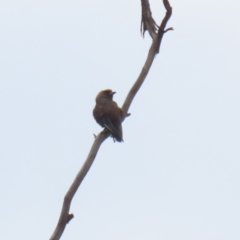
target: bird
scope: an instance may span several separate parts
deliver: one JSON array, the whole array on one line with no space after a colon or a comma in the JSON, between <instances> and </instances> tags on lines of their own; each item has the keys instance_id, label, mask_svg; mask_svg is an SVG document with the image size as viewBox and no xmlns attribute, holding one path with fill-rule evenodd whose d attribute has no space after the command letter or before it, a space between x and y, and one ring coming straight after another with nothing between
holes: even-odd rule
<instances>
[{"instance_id":1,"label":"bird","mask_svg":"<svg viewBox=\"0 0 240 240\"><path fill-rule=\"evenodd\" d=\"M115 92L110 89L105 89L107 90L100 91L97 95L95 100L96 104L93 110L93 116L98 124L102 127L104 127L110 131L114 141L123 142L122 124L122 112L121 108L119 108L117 104L113 99L113 95L117 92Z\"/></svg>"}]
</instances>

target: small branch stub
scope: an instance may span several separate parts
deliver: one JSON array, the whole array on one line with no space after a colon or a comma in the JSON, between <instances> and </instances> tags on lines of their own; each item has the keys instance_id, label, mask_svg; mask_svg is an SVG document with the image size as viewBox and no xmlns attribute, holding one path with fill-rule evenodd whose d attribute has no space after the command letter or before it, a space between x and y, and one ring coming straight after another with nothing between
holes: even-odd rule
<instances>
[{"instance_id":1,"label":"small branch stub","mask_svg":"<svg viewBox=\"0 0 240 240\"><path fill-rule=\"evenodd\" d=\"M71 214L68 214L67 223L66 221L67 225L71 220L72 218L73 220L74 216L71 212Z\"/></svg>"},{"instance_id":2,"label":"small branch stub","mask_svg":"<svg viewBox=\"0 0 240 240\"><path fill-rule=\"evenodd\" d=\"M165 34L167 31L174 30L173 27L171 27L167 28L164 32Z\"/></svg>"}]
</instances>

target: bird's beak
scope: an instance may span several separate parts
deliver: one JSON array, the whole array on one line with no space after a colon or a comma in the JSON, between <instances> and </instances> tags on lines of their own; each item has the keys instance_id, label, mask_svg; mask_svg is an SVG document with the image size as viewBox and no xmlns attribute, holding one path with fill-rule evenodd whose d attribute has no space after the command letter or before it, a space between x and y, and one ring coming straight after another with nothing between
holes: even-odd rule
<instances>
[{"instance_id":1,"label":"bird's beak","mask_svg":"<svg viewBox=\"0 0 240 240\"><path fill-rule=\"evenodd\" d=\"M112 96L117 92L111 92L110 95Z\"/></svg>"}]
</instances>

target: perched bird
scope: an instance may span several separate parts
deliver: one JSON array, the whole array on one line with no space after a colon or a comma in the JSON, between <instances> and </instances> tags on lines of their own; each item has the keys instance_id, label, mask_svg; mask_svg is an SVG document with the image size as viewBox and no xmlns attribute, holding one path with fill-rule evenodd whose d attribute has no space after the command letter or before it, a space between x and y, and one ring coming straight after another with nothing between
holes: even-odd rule
<instances>
[{"instance_id":1,"label":"perched bird","mask_svg":"<svg viewBox=\"0 0 240 240\"><path fill-rule=\"evenodd\" d=\"M118 106L116 102L111 99L113 99L113 95L116 93L109 89L99 92L96 98L96 104L94 109L93 110L93 115L97 123L101 126L106 128L110 131L112 136L115 141L121 142L123 141L122 134L122 125L121 127L122 119L122 111Z\"/></svg>"}]
</instances>

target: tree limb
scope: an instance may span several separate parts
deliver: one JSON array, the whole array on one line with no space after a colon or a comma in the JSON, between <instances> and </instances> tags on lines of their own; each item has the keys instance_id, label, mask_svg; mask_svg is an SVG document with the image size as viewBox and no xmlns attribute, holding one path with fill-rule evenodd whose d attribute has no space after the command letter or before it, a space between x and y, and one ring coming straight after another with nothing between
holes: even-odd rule
<instances>
[{"instance_id":1,"label":"tree limb","mask_svg":"<svg viewBox=\"0 0 240 240\"><path fill-rule=\"evenodd\" d=\"M167 23L170 18L172 13L172 9L168 1L169 0L163 0L163 3L167 11L165 16L160 26L158 28L155 22L151 15L150 6L148 0L141 0L142 6L142 32L148 31L153 40L145 63L139 76L133 86L130 90L124 102L122 107L123 115L123 121L129 115L128 110L133 100L145 79L149 71L155 56L159 51L160 46L162 38L165 32L173 29L171 28L165 29ZM108 130L105 129L97 135L90 150L89 154L69 189L64 198L63 204L59 220L55 230L51 236L50 240L59 240L65 228L67 223L73 218L73 214L69 214L70 206L72 200L77 190L90 168L96 156L101 145L110 135Z\"/></svg>"},{"instance_id":2,"label":"tree limb","mask_svg":"<svg viewBox=\"0 0 240 240\"><path fill-rule=\"evenodd\" d=\"M159 51L160 46L163 35L165 33L165 28L167 23L170 18L172 13L172 9L168 1L169 0L163 0L164 5L167 11L165 16L161 24L159 28L158 26L158 33L154 35L151 26L147 29L151 37L153 35L152 39L153 39L146 61L138 78L129 92L125 101L122 107L123 115L124 116L126 116L128 110L136 94L140 88L146 77L149 71L155 56ZM142 11L146 12L150 12L151 14L150 6L148 2L148 0L141 0L142 4L142 7L148 8ZM168 28L166 31L173 30L173 28ZM149 26L147 22L146 24L147 28Z\"/></svg>"}]
</instances>

